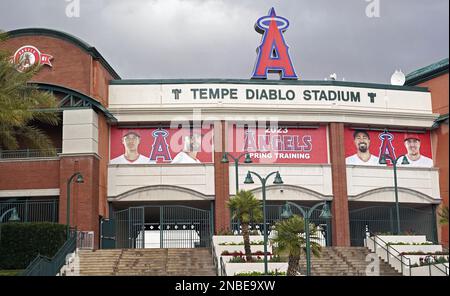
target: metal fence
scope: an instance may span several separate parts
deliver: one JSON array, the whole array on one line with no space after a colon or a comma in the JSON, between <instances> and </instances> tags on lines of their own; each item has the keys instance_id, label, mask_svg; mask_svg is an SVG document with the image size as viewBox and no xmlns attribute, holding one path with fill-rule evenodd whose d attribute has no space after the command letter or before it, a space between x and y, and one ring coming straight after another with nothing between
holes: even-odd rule
<instances>
[{"instance_id":1,"label":"metal fence","mask_svg":"<svg viewBox=\"0 0 450 296\"><path fill-rule=\"evenodd\" d=\"M320 208L312 212L310 220L310 224L315 224L317 230L316 235L318 238L314 240L318 243L323 246L331 246L331 221L329 220L319 218L321 212ZM266 215L267 231L269 236L275 225L278 221L282 220L281 216L283 205L266 205ZM263 236L264 223L250 223L249 229L252 233L256 233ZM236 234L241 234L241 225L240 221L232 218L231 221L231 231ZM303 217L301 211L295 207L292 207L293 214ZM303 210L308 208L303 206Z\"/></svg>"},{"instance_id":2,"label":"metal fence","mask_svg":"<svg viewBox=\"0 0 450 296\"><path fill-rule=\"evenodd\" d=\"M94 231L78 231L77 234L77 248L82 249L94 249Z\"/></svg>"},{"instance_id":3,"label":"metal fence","mask_svg":"<svg viewBox=\"0 0 450 296\"><path fill-rule=\"evenodd\" d=\"M52 200L27 200L5 201L0 201L0 217L2 217L0 223L7 222L11 216L13 212L11 210L15 209L21 222L58 222L58 200L54 199Z\"/></svg>"},{"instance_id":4,"label":"metal fence","mask_svg":"<svg viewBox=\"0 0 450 296\"><path fill-rule=\"evenodd\" d=\"M184 206L143 206L141 207L132 207L115 213L115 244L116 248L186 248L209 247L213 231L212 216L210 211Z\"/></svg>"},{"instance_id":5,"label":"metal fence","mask_svg":"<svg viewBox=\"0 0 450 296\"><path fill-rule=\"evenodd\" d=\"M356 246L363 246L367 230L373 233L394 234L396 230L396 214L395 206L372 206L349 211L350 233L351 245ZM437 242L437 226L433 206L428 207L428 209L418 209L402 206L400 206L400 218L401 232L405 234L417 234L426 235L428 241L432 241Z\"/></svg>"},{"instance_id":6,"label":"metal fence","mask_svg":"<svg viewBox=\"0 0 450 296\"><path fill-rule=\"evenodd\" d=\"M32 149L10 150L0 150L0 159L8 159L29 158L37 158L52 157L56 157L58 153L62 153L62 148L57 148L55 149Z\"/></svg>"}]
</instances>

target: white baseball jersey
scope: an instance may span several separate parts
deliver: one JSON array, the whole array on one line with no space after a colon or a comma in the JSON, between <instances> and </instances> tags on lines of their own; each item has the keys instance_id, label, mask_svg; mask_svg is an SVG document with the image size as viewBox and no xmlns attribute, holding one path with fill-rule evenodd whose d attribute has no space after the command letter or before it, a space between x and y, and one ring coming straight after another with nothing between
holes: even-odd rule
<instances>
[{"instance_id":1,"label":"white baseball jersey","mask_svg":"<svg viewBox=\"0 0 450 296\"><path fill-rule=\"evenodd\" d=\"M115 158L110 161L110 164L148 164L153 163L151 164L157 163L154 161L150 161L150 159L142 155L138 155L140 156L134 161L130 161L125 158L124 154L123 154L118 157Z\"/></svg>"},{"instance_id":2,"label":"white baseball jersey","mask_svg":"<svg viewBox=\"0 0 450 296\"><path fill-rule=\"evenodd\" d=\"M359 158L357 154L355 154L346 158L346 164L349 165L366 165L371 166L380 165L379 162L379 158L373 155L370 156L369 160L365 162Z\"/></svg>"},{"instance_id":3,"label":"white baseball jersey","mask_svg":"<svg viewBox=\"0 0 450 296\"><path fill-rule=\"evenodd\" d=\"M176 163L201 163L198 159L194 159L186 153L184 152L179 152L172 161L171 163L173 164Z\"/></svg>"},{"instance_id":4,"label":"white baseball jersey","mask_svg":"<svg viewBox=\"0 0 450 296\"><path fill-rule=\"evenodd\" d=\"M418 160L412 160L407 156L409 163L408 165L402 165L401 162L402 159L399 160L399 162L398 166L407 167L433 167L433 160L425 156L421 155Z\"/></svg>"}]
</instances>

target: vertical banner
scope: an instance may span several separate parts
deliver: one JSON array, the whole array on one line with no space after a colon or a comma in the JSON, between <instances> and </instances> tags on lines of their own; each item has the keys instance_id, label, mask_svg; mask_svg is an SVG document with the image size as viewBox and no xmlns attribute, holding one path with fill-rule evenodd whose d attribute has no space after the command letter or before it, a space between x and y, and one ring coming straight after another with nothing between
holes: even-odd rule
<instances>
[{"instance_id":1,"label":"vertical banner","mask_svg":"<svg viewBox=\"0 0 450 296\"><path fill-rule=\"evenodd\" d=\"M302 163L319 164L328 163L326 127L310 128L284 127L269 128L242 127L233 125L233 127L228 129L227 146L227 150L232 156L237 157L243 153L248 152L251 158L253 163L288 163L297 164ZM244 162L244 156L240 161Z\"/></svg>"},{"instance_id":2,"label":"vertical banner","mask_svg":"<svg viewBox=\"0 0 450 296\"><path fill-rule=\"evenodd\" d=\"M188 163L192 164L199 163L211 163L213 160L212 155L213 147L212 136L213 128L191 129L155 128L123 128L111 127L110 148L110 164L151 164L164 163L171 164Z\"/></svg>"},{"instance_id":3,"label":"vertical banner","mask_svg":"<svg viewBox=\"0 0 450 296\"><path fill-rule=\"evenodd\" d=\"M367 165L371 166L386 165L379 162L382 155L386 155L386 159L387 165L392 165L390 158L395 159L401 157L397 162L397 166L414 167L433 167L433 162L432 158L430 132L420 133L416 133L380 131L371 131L363 129L355 129L345 128L345 139L346 165ZM403 155L407 158L408 164L403 163Z\"/></svg>"}]
</instances>

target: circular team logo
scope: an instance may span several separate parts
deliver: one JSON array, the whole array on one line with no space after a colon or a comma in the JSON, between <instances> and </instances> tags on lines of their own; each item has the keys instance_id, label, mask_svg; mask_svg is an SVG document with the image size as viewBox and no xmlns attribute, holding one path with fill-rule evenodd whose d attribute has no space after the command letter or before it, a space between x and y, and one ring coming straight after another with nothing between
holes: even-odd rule
<instances>
[{"instance_id":1,"label":"circular team logo","mask_svg":"<svg viewBox=\"0 0 450 296\"><path fill-rule=\"evenodd\" d=\"M50 61L53 57L53 56L46 54L41 53L37 48L33 46L27 45L28 46L23 46L16 51L13 57L13 62L16 66L16 69L20 72L24 72L28 70L35 65L47 65L53 67Z\"/></svg>"}]
</instances>

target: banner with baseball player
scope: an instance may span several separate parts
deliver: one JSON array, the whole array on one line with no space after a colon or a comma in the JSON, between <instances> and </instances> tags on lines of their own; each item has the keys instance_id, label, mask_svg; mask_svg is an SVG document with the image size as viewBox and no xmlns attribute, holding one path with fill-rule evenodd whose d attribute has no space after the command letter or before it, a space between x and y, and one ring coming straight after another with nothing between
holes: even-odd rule
<instances>
[{"instance_id":1,"label":"banner with baseball player","mask_svg":"<svg viewBox=\"0 0 450 296\"><path fill-rule=\"evenodd\" d=\"M397 160L397 166L412 167L433 167L430 132L418 133L401 132L379 131L375 131L363 129L355 129L345 128L345 141L346 165L391 166L393 160ZM386 164L379 163L381 156L385 154Z\"/></svg>"},{"instance_id":2,"label":"banner with baseball player","mask_svg":"<svg viewBox=\"0 0 450 296\"><path fill-rule=\"evenodd\" d=\"M172 164L182 164L213 163L213 140L212 136L213 132L210 128L193 129L187 128L183 129L169 128L125 128L111 127L110 148L110 164L155 164L159 163Z\"/></svg>"},{"instance_id":3,"label":"banner with baseball player","mask_svg":"<svg viewBox=\"0 0 450 296\"><path fill-rule=\"evenodd\" d=\"M313 164L323 164L328 163L328 156L327 131L325 126L313 127L295 127L281 126L262 128L238 126L234 125L228 129L227 146L227 152L236 158L247 151L253 163L302 164L306 163ZM240 161L244 162L245 157L241 157Z\"/></svg>"}]
</instances>

